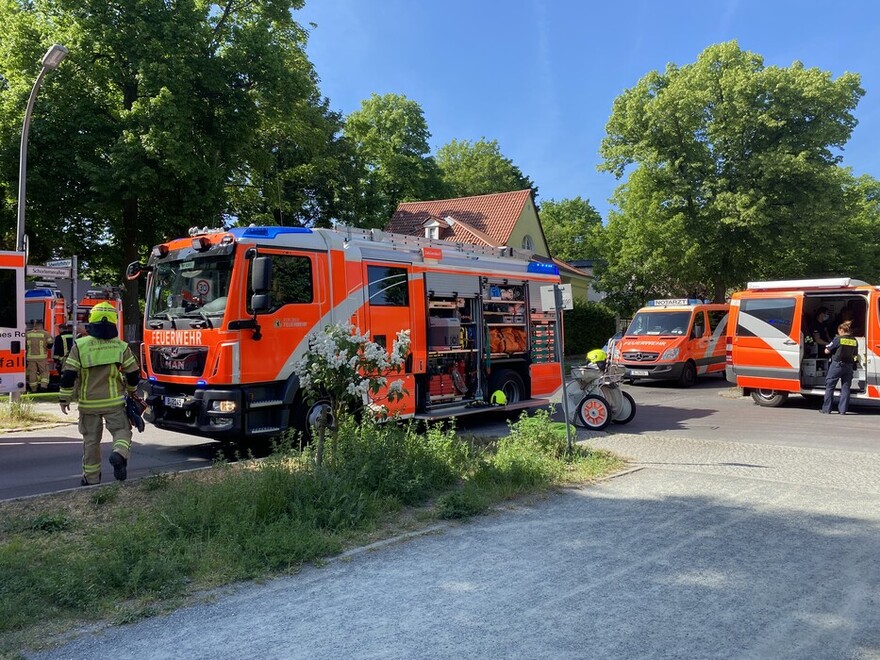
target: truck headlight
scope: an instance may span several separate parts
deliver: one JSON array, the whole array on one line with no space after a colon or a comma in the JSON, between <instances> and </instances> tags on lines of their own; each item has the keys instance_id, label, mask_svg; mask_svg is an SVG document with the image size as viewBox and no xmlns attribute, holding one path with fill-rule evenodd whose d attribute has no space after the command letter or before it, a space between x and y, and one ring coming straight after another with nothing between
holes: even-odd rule
<instances>
[{"instance_id":1,"label":"truck headlight","mask_svg":"<svg viewBox=\"0 0 880 660\"><path fill-rule=\"evenodd\" d=\"M665 361L677 359L680 353L680 349L678 347L669 349L665 350L661 356L661 360Z\"/></svg>"},{"instance_id":2,"label":"truck headlight","mask_svg":"<svg viewBox=\"0 0 880 660\"><path fill-rule=\"evenodd\" d=\"M224 413L230 413L235 412L236 408L236 402L229 400L216 400L211 402L211 411L218 411Z\"/></svg>"}]
</instances>

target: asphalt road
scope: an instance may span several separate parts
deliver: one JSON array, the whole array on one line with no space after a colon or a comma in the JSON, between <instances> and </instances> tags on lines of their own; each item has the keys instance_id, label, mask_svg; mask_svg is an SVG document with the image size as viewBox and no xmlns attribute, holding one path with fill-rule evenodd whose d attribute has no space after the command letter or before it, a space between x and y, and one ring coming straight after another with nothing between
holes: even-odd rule
<instances>
[{"instance_id":1,"label":"asphalt road","mask_svg":"<svg viewBox=\"0 0 880 660\"><path fill-rule=\"evenodd\" d=\"M692 389L682 389L667 383L644 383L626 387L637 402L638 412L629 425L611 425L601 436L631 434L793 446L834 448L868 452L880 452L880 435L876 430L880 415L880 407L856 406L852 415L820 415L814 404L794 395L782 408L760 408L749 398L739 397L726 381L714 377L702 380ZM58 427L28 432L0 434L0 500L52 492L80 486L81 441L74 423ZM192 436L163 431L148 424L144 434L135 433L128 478L134 479L158 472L178 471L208 466L223 450L218 443ZM498 414L463 417L458 424L462 432L483 435L500 435L506 432L506 419ZM110 452L110 441L108 436L103 447L105 466L105 482L112 477L112 471L106 460ZM55 413L58 406L42 403L47 412ZM581 431L582 438L592 435Z\"/></svg>"}]
</instances>

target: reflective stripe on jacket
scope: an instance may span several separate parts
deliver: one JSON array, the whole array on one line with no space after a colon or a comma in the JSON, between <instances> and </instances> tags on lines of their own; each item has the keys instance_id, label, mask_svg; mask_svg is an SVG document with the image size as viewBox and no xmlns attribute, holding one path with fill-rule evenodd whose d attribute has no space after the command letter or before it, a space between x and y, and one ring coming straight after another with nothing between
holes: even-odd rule
<instances>
[{"instance_id":1,"label":"reflective stripe on jacket","mask_svg":"<svg viewBox=\"0 0 880 660\"><path fill-rule=\"evenodd\" d=\"M52 336L44 330L31 330L26 333L26 351L28 360L33 360L46 359L48 356L48 347L52 346L53 342Z\"/></svg>"},{"instance_id":2,"label":"reflective stripe on jacket","mask_svg":"<svg viewBox=\"0 0 880 660\"><path fill-rule=\"evenodd\" d=\"M71 371L77 372L79 377L79 408L84 411L95 412L111 410L124 404L126 391L133 391L134 387L127 386L123 374L139 371L139 367L127 344L117 338L105 340L88 336L76 340L64 365L64 372ZM59 393L59 400L69 400L73 394L73 388L62 388Z\"/></svg>"}]
</instances>

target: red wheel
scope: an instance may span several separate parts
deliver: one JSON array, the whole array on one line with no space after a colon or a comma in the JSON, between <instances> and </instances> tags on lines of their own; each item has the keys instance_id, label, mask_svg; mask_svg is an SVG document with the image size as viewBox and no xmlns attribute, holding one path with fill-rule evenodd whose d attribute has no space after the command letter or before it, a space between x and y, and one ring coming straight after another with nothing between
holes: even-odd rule
<instances>
[{"instance_id":1,"label":"red wheel","mask_svg":"<svg viewBox=\"0 0 880 660\"><path fill-rule=\"evenodd\" d=\"M596 395L587 395L579 404L576 413L577 419L582 425L588 429L596 431L604 429L610 423L612 418L610 405L603 397Z\"/></svg>"}]
</instances>

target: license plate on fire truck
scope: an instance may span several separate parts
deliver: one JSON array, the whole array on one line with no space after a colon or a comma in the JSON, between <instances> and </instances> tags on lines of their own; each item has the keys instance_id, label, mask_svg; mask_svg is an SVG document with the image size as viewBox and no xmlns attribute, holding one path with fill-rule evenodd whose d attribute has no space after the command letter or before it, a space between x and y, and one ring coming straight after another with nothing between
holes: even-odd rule
<instances>
[{"instance_id":1,"label":"license plate on fire truck","mask_svg":"<svg viewBox=\"0 0 880 660\"><path fill-rule=\"evenodd\" d=\"M647 376L649 375L649 371L647 370L632 369L628 372L632 376Z\"/></svg>"},{"instance_id":2,"label":"license plate on fire truck","mask_svg":"<svg viewBox=\"0 0 880 660\"><path fill-rule=\"evenodd\" d=\"M176 397L164 396L164 402L167 407L176 408L184 408L186 401L186 397Z\"/></svg>"}]
</instances>

